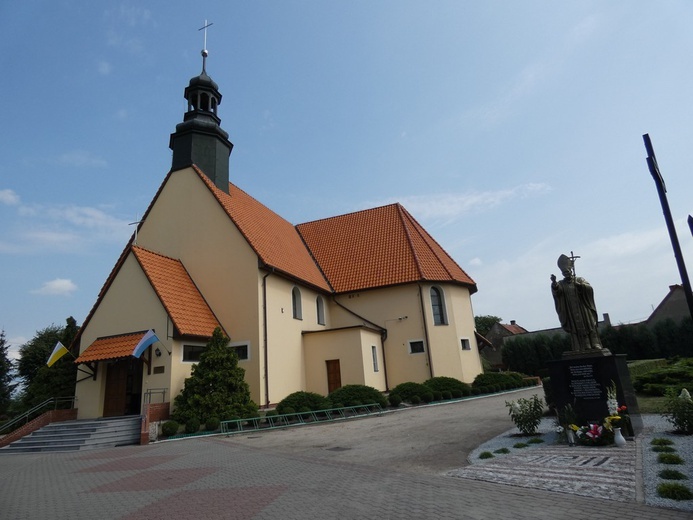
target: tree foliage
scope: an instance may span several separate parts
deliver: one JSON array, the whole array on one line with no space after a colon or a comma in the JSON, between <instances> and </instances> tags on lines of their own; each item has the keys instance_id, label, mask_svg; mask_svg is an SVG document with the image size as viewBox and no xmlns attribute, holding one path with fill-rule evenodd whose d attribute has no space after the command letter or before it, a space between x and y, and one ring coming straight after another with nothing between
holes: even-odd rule
<instances>
[{"instance_id":1,"label":"tree foliage","mask_svg":"<svg viewBox=\"0 0 693 520\"><path fill-rule=\"evenodd\" d=\"M475 327L478 333L482 335L482 336L486 336L494 324L502 322L502 318L496 316L490 315L484 315L480 316L474 316L475 323Z\"/></svg>"},{"instance_id":2,"label":"tree foliage","mask_svg":"<svg viewBox=\"0 0 693 520\"><path fill-rule=\"evenodd\" d=\"M17 371L23 383L24 387L21 397L22 409L28 409L52 397L74 397L77 371L73 355L66 354L50 367L45 364L58 341L69 348L77 334L78 328L76 321L73 317L68 317L64 327L52 325L37 332L33 339L20 347L20 358L18 362Z\"/></svg>"},{"instance_id":3,"label":"tree foliage","mask_svg":"<svg viewBox=\"0 0 693 520\"><path fill-rule=\"evenodd\" d=\"M9 346L6 342L4 329L0 333L0 417L4 416L7 412L11 402L12 393L16 386L14 379L14 364L9 356Z\"/></svg>"},{"instance_id":4,"label":"tree foliage","mask_svg":"<svg viewBox=\"0 0 693 520\"><path fill-rule=\"evenodd\" d=\"M225 337L220 328L217 328L202 354L198 364L193 365L190 377L185 380L183 391L175 399L174 419L185 424L189 419L196 418L203 422L215 417L225 421L235 417L244 418L257 416L258 406L251 400L249 385L244 381L245 370L238 366L238 358L233 349L228 348L229 338Z\"/></svg>"}]
</instances>

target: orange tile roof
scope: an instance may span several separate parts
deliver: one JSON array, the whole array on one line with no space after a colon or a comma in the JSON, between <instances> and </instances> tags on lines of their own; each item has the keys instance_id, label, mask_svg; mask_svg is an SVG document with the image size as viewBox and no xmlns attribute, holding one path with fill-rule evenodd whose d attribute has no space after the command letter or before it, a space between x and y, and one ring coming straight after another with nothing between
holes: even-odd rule
<instances>
[{"instance_id":1,"label":"orange tile roof","mask_svg":"<svg viewBox=\"0 0 693 520\"><path fill-rule=\"evenodd\" d=\"M298 231L333 288L337 293L422 281L456 282L470 287L472 293L476 291L475 283L444 250L400 204L389 205L298 225Z\"/></svg>"},{"instance_id":2,"label":"orange tile roof","mask_svg":"<svg viewBox=\"0 0 693 520\"><path fill-rule=\"evenodd\" d=\"M139 332L98 338L86 349L81 354L75 361L75 363L87 363L95 361L128 357L133 353L134 349L147 331L141 331Z\"/></svg>"},{"instance_id":3,"label":"orange tile roof","mask_svg":"<svg viewBox=\"0 0 693 520\"><path fill-rule=\"evenodd\" d=\"M195 169L217 199L258 256L262 263L283 273L326 291L332 291L303 242L295 227L290 223L233 184L229 182L229 195L219 189L196 166Z\"/></svg>"},{"instance_id":4,"label":"orange tile roof","mask_svg":"<svg viewBox=\"0 0 693 520\"><path fill-rule=\"evenodd\" d=\"M152 252L138 246L133 246L132 251L171 319L175 328L180 335L211 337L215 327L221 327L217 319L190 277L186 269L180 261Z\"/></svg>"},{"instance_id":5,"label":"orange tile roof","mask_svg":"<svg viewBox=\"0 0 693 520\"><path fill-rule=\"evenodd\" d=\"M514 324L501 324L503 323L499 324L506 329L506 330L514 335L519 334L527 333L528 331L522 327L518 325Z\"/></svg>"}]
</instances>

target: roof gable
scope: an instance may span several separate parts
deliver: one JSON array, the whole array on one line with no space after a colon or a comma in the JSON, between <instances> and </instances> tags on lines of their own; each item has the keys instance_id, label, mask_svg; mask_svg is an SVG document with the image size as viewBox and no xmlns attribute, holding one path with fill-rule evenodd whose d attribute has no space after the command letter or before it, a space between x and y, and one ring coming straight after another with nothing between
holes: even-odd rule
<instances>
[{"instance_id":1,"label":"roof gable","mask_svg":"<svg viewBox=\"0 0 693 520\"><path fill-rule=\"evenodd\" d=\"M229 182L229 195L219 189L196 167L195 170L211 191L257 255L261 263L282 273L325 291L331 291L330 287L303 242L299 234L293 225L233 184Z\"/></svg>"},{"instance_id":2,"label":"roof gable","mask_svg":"<svg viewBox=\"0 0 693 520\"><path fill-rule=\"evenodd\" d=\"M186 269L180 261L152 252L138 246L133 246L132 251L169 316L175 328L180 335L188 336L211 337L215 327L221 327L217 319L190 277Z\"/></svg>"},{"instance_id":3,"label":"roof gable","mask_svg":"<svg viewBox=\"0 0 693 520\"><path fill-rule=\"evenodd\" d=\"M475 283L407 211L398 203L298 225L298 231L336 293L422 281L456 282L470 287L471 293L476 291Z\"/></svg>"}]
</instances>

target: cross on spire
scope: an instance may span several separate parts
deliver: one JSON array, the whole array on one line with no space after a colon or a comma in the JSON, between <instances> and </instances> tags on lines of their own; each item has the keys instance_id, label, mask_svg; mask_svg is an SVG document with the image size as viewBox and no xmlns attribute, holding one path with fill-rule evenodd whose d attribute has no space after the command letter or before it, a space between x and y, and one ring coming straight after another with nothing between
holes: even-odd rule
<instances>
[{"instance_id":1,"label":"cross on spire","mask_svg":"<svg viewBox=\"0 0 693 520\"><path fill-rule=\"evenodd\" d=\"M199 31L204 30L204 42L203 49L201 53L201 54L203 58L203 72L205 72L206 60L207 55L208 57L207 42L207 28L213 25L213 23L212 22L208 23L207 19L206 21L205 19L204 26L197 30Z\"/></svg>"}]
</instances>

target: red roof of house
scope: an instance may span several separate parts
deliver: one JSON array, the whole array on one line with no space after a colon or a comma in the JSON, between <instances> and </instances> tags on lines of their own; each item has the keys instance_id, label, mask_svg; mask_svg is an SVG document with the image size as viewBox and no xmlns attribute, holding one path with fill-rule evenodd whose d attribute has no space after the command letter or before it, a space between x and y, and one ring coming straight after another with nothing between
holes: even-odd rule
<instances>
[{"instance_id":1,"label":"red roof of house","mask_svg":"<svg viewBox=\"0 0 693 520\"><path fill-rule=\"evenodd\" d=\"M193 282L183 264L179 261L147 250L137 246L133 246L132 251L142 268L179 334L188 336L211 337L215 328L221 326L207 303Z\"/></svg>"},{"instance_id":2,"label":"red roof of house","mask_svg":"<svg viewBox=\"0 0 693 520\"><path fill-rule=\"evenodd\" d=\"M498 323L513 335L527 333L528 331L522 327L518 325L514 324L506 324Z\"/></svg>"},{"instance_id":3,"label":"red roof of house","mask_svg":"<svg viewBox=\"0 0 693 520\"><path fill-rule=\"evenodd\" d=\"M472 292L476 291L476 284L409 213L399 203L298 225L298 231L333 288L337 293L422 281L456 282L469 286Z\"/></svg>"},{"instance_id":4,"label":"red roof of house","mask_svg":"<svg viewBox=\"0 0 693 520\"><path fill-rule=\"evenodd\" d=\"M75 361L75 363L86 363L110 359L124 358L130 356L139 342L143 337L147 331L138 332L98 338L86 349L82 353Z\"/></svg>"}]
</instances>

